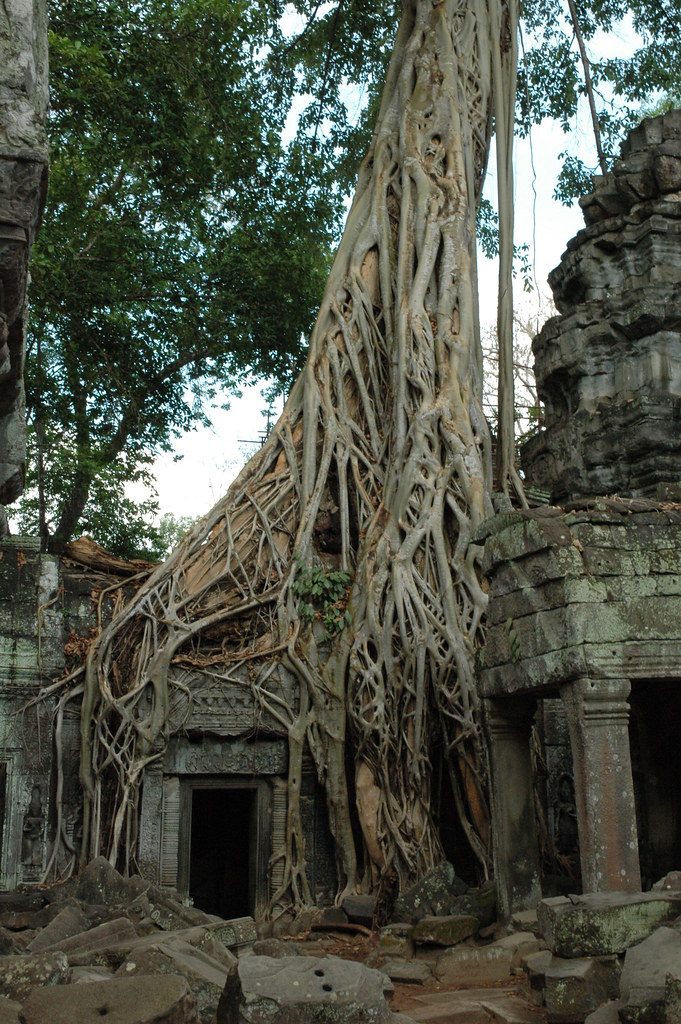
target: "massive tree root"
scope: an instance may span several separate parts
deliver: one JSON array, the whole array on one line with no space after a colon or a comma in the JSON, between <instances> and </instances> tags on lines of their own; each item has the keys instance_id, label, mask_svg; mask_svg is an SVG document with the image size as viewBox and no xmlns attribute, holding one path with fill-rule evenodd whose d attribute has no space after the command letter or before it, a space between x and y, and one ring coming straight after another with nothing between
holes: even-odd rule
<instances>
[{"instance_id":1,"label":"massive tree root","mask_svg":"<svg viewBox=\"0 0 681 1024\"><path fill-rule=\"evenodd\" d=\"M289 735L287 846L282 852L283 882L272 904L288 899L297 906L311 901L305 875L299 801L303 754L308 747L325 790L337 857L339 894L387 874L405 883L419 876L442 855L430 805L433 742L445 746L458 811L484 872L489 864L488 817L472 663L486 603L472 533L491 510L490 438L481 407L482 359L479 338L475 262L475 214L485 172L492 123L493 95L512 62L516 15L500 0L407 0L371 149L361 168L358 187L310 344L309 360L268 440L219 502L101 635L89 654L83 695L81 779L85 795L83 858L104 852L123 869L134 861L140 783L146 766L162 757L169 735L181 727L191 708L190 668L250 689L256 701ZM365 849L359 859L353 838L351 803L355 798ZM300 699L293 708L282 698L282 682L294 677ZM348 750L354 759L353 795L345 778Z\"/></svg>"}]
</instances>

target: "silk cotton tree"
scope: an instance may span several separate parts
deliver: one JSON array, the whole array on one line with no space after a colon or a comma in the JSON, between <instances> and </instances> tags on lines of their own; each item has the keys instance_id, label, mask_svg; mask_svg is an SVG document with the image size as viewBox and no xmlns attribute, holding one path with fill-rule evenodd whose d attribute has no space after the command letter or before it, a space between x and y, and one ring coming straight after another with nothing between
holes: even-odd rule
<instances>
[{"instance_id":1,"label":"silk cotton tree","mask_svg":"<svg viewBox=\"0 0 681 1024\"><path fill-rule=\"evenodd\" d=\"M310 341L308 361L267 441L212 510L198 523L91 647L83 681L61 699L82 694L81 778L85 801L82 859L103 853L124 870L135 862L139 787L146 766L159 758L190 707L187 666L245 687L288 733L289 754L286 844L279 854L284 880L271 905L311 903L306 877L299 801L304 750L309 749L325 792L336 854L339 894L388 877L407 885L443 857L431 805L432 754L436 743L444 747L459 817L485 874L489 865L489 830L484 763L473 666L486 606L475 527L492 512L491 442L481 403L482 375L475 254L475 221L494 128L500 189L502 386L501 486L512 487L512 399L502 369L510 360L511 147L514 109L516 10L513 0L406 0L373 137ZM282 698L283 684L293 676L300 696L294 709ZM355 803L365 849L357 851L351 820ZM349 756L354 763L351 785L346 772Z\"/></svg>"}]
</instances>

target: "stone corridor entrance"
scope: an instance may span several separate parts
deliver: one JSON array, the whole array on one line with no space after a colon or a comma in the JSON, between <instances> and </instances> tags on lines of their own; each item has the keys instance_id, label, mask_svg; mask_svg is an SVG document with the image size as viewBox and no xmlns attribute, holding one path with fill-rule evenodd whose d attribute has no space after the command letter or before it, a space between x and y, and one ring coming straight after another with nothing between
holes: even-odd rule
<instances>
[{"instance_id":1,"label":"stone corridor entrance","mask_svg":"<svg viewBox=\"0 0 681 1024\"><path fill-rule=\"evenodd\" d=\"M630 701L631 710L629 728L641 871L644 890L681 864L681 791L679 787L681 776L681 745L679 741L679 724L681 720L681 685L678 680L633 680Z\"/></svg>"},{"instance_id":2,"label":"stone corridor entrance","mask_svg":"<svg viewBox=\"0 0 681 1024\"><path fill-rule=\"evenodd\" d=\"M180 892L190 897L196 907L227 919L250 915L257 916L267 903L267 871L266 826L269 816L269 794L266 784L237 779L226 781L222 778L198 778L182 781L181 797L178 877Z\"/></svg>"}]
</instances>

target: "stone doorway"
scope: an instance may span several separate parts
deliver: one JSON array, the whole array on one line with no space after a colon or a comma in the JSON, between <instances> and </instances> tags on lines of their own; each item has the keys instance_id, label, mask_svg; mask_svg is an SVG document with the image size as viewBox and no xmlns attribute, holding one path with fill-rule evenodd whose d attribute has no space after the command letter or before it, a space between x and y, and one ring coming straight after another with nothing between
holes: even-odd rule
<instances>
[{"instance_id":1,"label":"stone doorway","mask_svg":"<svg viewBox=\"0 0 681 1024\"><path fill-rule=\"evenodd\" d=\"M681 778L681 745L679 741L679 724L681 720L681 682L674 680L633 680L630 700L631 710L629 727L642 883L643 890L648 889L668 872L677 869L681 861L681 790L678 783Z\"/></svg>"},{"instance_id":2,"label":"stone doorway","mask_svg":"<svg viewBox=\"0 0 681 1024\"><path fill-rule=\"evenodd\" d=\"M267 783L203 778L183 781L181 788L181 826L179 850L178 879L180 892L191 899L196 907L227 919L261 915L267 903L267 866L269 855L269 835L270 795Z\"/></svg>"}]
</instances>

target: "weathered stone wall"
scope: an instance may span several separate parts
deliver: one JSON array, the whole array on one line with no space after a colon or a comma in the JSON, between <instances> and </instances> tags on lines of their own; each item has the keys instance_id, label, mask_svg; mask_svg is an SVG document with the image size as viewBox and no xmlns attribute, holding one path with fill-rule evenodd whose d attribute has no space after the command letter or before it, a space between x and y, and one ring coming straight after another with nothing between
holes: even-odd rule
<instances>
[{"instance_id":1,"label":"weathered stone wall","mask_svg":"<svg viewBox=\"0 0 681 1024\"><path fill-rule=\"evenodd\" d=\"M548 276L560 315L549 320L533 343L538 392L545 407L545 429L523 447L522 465L531 484L549 490L555 503L591 495L616 494L664 498L677 495L681 473L681 260L681 109L643 122L624 143L620 160L609 175L594 178L594 192L580 201L587 226L570 241L559 266Z\"/></svg>"},{"instance_id":2,"label":"weathered stone wall","mask_svg":"<svg viewBox=\"0 0 681 1024\"><path fill-rule=\"evenodd\" d=\"M8 537L0 541L0 890L13 890L22 882L37 881L42 875L55 839L54 702L31 705L40 688L79 664L100 613L105 623L111 615L117 587L125 590L126 578L113 576L40 552L38 539ZM253 790L258 800L255 819L259 909L267 901L268 885L276 887L277 879L268 880L269 859L285 842L288 745L284 727L263 709L249 688L188 666L180 681L192 694L191 704L178 693L171 715L176 730L163 761L146 772L143 789L138 864L147 879L172 887L186 888L189 848L186 817L191 817L191 793L202 786ZM335 868L323 795L311 766L304 774L302 799L306 850L311 887L321 903L330 901L335 893ZM60 727L64 770L63 810L65 831L70 844L78 846L82 795L78 778L81 725L76 701L67 710ZM298 697L292 677L282 671L281 677L268 682L294 711Z\"/></svg>"},{"instance_id":3,"label":"weathered stone wall","mask_svg":"<svg viewBox=\"0 0 681 1024\"><path fill-rule=\"evenodd\" d=\"M548 508L497 516L486 524L485 573L491 584L487 638L481 657L481 684L485 696L525 693L556 694L558 686L589 671L601 676L648 678L674 678L681 660L681 507L662 508L644 500L617 501L603 499L568 510Z\"/></svg>"},{"instance_id":4,"label":"weathered stone wall","mask_svg":"<svg viewBox=\"0 0 681 1024\"><path fill-rule=\"evenodd\" d=\"M4 815L0 853L0 889L13 889L21 882L39 880L44 867L47 849L51 760L51 707L27 707L42 683L59 674L64 664L63 641L63 618L57 601L59 566L56 557L39 553L39 542L6 538L0 546L0 764L2 768L0 783L3 789Z\"/></svg>"},{"instance_id":5,"label":"weathered stone wall","mask_svg":"<svg viewBox=\"0 0 681 1024\"><path fill-rule=\"evenodd\" d=\"M47 19L46 0L5 0L0 7L0 505L13 501L22 492L25 472L25 407L23 378L25 347L26 291L30 251L41 217L46 195L48 158L45 124L48 97L47 78Z\"/></svg>"}]
</instances>

